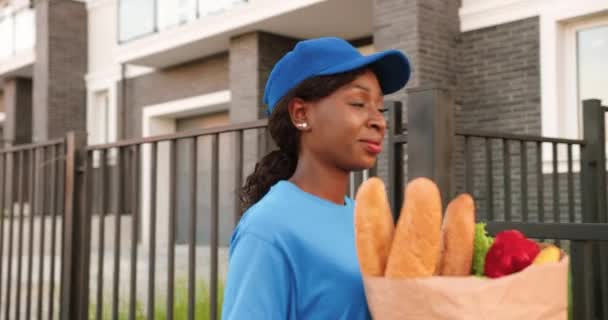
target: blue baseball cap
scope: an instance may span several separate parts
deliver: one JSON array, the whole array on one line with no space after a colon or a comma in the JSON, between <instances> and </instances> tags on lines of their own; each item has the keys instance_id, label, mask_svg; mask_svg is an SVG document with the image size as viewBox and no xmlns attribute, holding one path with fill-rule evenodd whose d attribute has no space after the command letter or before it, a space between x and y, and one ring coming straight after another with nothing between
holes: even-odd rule
<instances>
[{"instance_id":1,"label":"blue baseball cap","mask_svg":"<svg viewBox=\"0 0 608 320\"><path fill-rule=\"evenodd\" d=\"M404 87L409 79L411 70L409 60L400 50L388 50L364 56L358 50L345 40L334 37L323 37L314 39L304 40L297 43L293 50L284 55L275 65L266 83L263 102L268 106L267 113L271 114L276 104L291 90L303 81L316 76L331 75L352 71L364 67L370 67L378 78L383 94L389 94L397 91Z\"/></svg>"}]
</instances>

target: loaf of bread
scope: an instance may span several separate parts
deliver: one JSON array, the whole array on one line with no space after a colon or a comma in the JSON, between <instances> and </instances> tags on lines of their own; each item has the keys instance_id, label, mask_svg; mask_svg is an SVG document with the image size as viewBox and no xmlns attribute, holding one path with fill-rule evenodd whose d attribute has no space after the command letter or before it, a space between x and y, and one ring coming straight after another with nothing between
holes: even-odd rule
<instances>
[{"instance_id":1,"label":"loaf of bread","mask_svg":"<svg viewBox=\"0 0 608 320\"><path fill-rule=\"evenodd\" d=\"M356 250L362 274L366 276L383 276L390 248L394 230L394 223L384 184L381 179L373 177L362 183L357 192L354 211L354 226Z\"/></svg>"},{"instance_id":2,"label":"loaf of bread","mask_svg":"<svg viewBox=\"0 0 608 320\"><path fill-rule=\"evenodd\" d=\"M440 193L437 186L431 180L424 178L417 178L406 185L404 201L393 239L385 273L387 278L404 278L427 277L434 274L438 262L442 214Z\"/></svg>"},{"instance_id":3,"label":"loaf of bread","mask_svg":"<svg viewBox=\"0 0 608 320\"><path fill-rule=\"evenodd\" d=\"M437 274L444 276L468 276L471 274L475 231L475 206L473 198L468 194L461 194L450 202L446 210L442 226L440 252Z\"/></svg>"}]
</instances>

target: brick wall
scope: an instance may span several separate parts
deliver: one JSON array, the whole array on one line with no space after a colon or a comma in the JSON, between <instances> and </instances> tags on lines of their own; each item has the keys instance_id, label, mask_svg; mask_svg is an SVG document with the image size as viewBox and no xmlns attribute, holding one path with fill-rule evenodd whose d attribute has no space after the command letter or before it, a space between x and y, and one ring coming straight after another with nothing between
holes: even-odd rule
<instances>
[{"instance_id":1,"label":"brick wall","mask_svg":"<svg viewBox=\"0 0 608 320\"><path fill-rule=\"evenodd\" d=\"M33 127L34 141L43 141L63 136L67 131L76 131L82 133L86 132L86 90L84 78L87 66L87 17L86 4L78 1L35 1L36 19L36 61L34 65L33 114Z\"/></svg>"},{"instance_id":2,"label":"brick wall","mask_svg":"<svg viewBox=\"0 0 608 320\"><path fill-rule=\"evenodd\" d=\"M459 29L458 9L460 5L459 1L416 1L376 0L374 4L374 44L378 50L396 48L405 51L412 64L412 77L407 87L437 85L453 90L454 100L456 129L471 129L540 135L540 103L539 18L535 17L487 28L461 33ZM504 216L504 177L502 153L503 147L495 142L493 148L493 179L496 216ZM473 155L473 164L476 169L474 193L483 207L488 196L484 172L484 145L477 147ZM512 195L514 215L521 215L521 180L519 164L516 160L520 155L518 146L512 146ZM464 191L464 157L463 142L459 140L454 154L455 176L454 192ZM403 91L386 97L387 100L398 100L403 102L404 122L407 122L407 94ZM382 154L379 160L379 175L383 178L388 178L386 154ZM529 191L530 217L537 215L537 195ZM552 191L544 194L544 202L550 212L553 201ZM560 202L567 198L563 179L559 179ZM546 190L552 190L552 175L548 175L544 182ZM407 144L404 148L405 172L407 182ZM537 161L529 155L528 167L533 169ZM535 186L534 174L528 174L528 185ZM580 212L579 200L576 196L576 212ZM527 146L529 154L534 155L533 146Z\"/></svg>"},{"instance_id":3,"label":"brick wall","mask_svg":"<svg viewBox=\"0 0 608 320\"><path fill-rule=\"evenodd\" d=\"M287 38L282 36L261 32L252 32L231 39L230 50L230 87L232 94L232 103L230 112L231 122L235 123L266 118L266 107L263 102L263 95L266 81L274 65L281 57L295 46L297 39Z\"/></svg>"},{"instance_id":4,"label":"brick wall","mask_svg":"<svg viewBox=\"0 0 608 320\"><path fill-rule=\"evenodd\" d=\"M252 32L232 38L230 45L230 61L229 65L230 75L230 88L232 96L230 111L230 122L235 123L251 121L266 118L266 106L263 102L265 84L274 64L285 54L295 46L298 40L263 32ZM243 156L243 166L244 176L252 172L256 163L261 156L267 153L273 144L266 130L251 130L244 133L243 140L244 145Z\"/></svg>"},{"instance_id":5,"label":"brick wall","mask_svg":"<svg viewBox=\"0 0 608 320\"><path fill-rule=\"evenodd\" d=\"M459 29L460 25L458 13L461 1L435 0L375 0L374 5L374 32L373 37L374 45L378 50L399 49L406 53L410 61L412 69L412 75L406 88L411 88L433 84L449 88L457 88L458 60L458 43L460 34ZM403 114L404 122L407 122L407 110L405 89L384 98L387 100L398 100L404 104ZM388 178L387 168L388 164L386 152L379 156L378 169L378 175L384 179ZM407 156L407 146L404 146L404 152ZM405 173L407 177L407 167Z\"/></svg>"},{"instance_id":6,"label":"brick wall","mask_svg":"<svg viewBox=\"0 0 608 320\"><path fill-rule=\"evenodd\" d=\"M533 134L539 135L541 131L540 106L540 64L539 51L540 37L538 16L500 25L462 33L459 89L461 106L457 113L458 127L464 128Z\"/></svg>"},{"instance_id":7,"label":"brick wall","mask_svg":"<svg viewBox=\"0 0 608 320\"><path fill-rule=\"evenodd\" d=\"M461 129L470 129L490 132L528 134L537 136L541 134L540 96L539 17L534 17L500 25L462 33L460 47L460 67L459 84L457 93L456 128ZM494 199L496 216L504 218L504 206L505 194L503 145L502 141L492 140ZM488 188L485 173L485 149L481 140L475 140L476 146L473 150L472 164L476 169L474 182L476 186L473 191L485 213L485 202L488 197ZM521 203L520 147L518 143L511 143L512 194L514 219L521 217ZM537 180L534 170L538 162L535 144L526 144L529 172L527 183L530 187L528 198L530 202L530 215L533 220L537 215L538 196L531 188L536 188ZM455 192L464 191L464 179L465 171L463 141L457 141L455 157ZM550 208L553 200L552 193L548 192L545 196L546 207ZM560 199L567 199L565 189L561 188ZM548 176L544 184L551 180L553 176ZM550 190L551 185L547 185L545 189Z\"/></svg>"}]
</instances>

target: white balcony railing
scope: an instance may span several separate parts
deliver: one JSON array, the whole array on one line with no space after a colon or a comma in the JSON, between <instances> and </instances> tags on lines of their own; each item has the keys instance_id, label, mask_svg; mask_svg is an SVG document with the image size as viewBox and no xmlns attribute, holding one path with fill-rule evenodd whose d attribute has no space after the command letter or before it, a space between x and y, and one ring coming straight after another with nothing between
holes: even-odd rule
<instances>
[{"instance_id":1,"label":"white balcony railing","mask_svg":"<svg viewBox=\"0 0 608 320\"><path fill-rule=\"evenodd\" d=\"M247 2L247 0L155 0L119 0L118 38L120 43L124 43L139 38L179 25L186 24L192 21L223 12L230 9L235 6Z\"/></svg>"},{"instance_id":2,"label":"white balcony railing","mask_svg":"<svg viewBox=\"0 0 608 320\"><path fill-rule=\"evenodd\" d=\"M8 7L9 8L0 9L0 62L14 57L25 50L34 48L35 43L35 11L31 8L27 7L16 10L14 8Z\"/></svg>"}]
</instances>

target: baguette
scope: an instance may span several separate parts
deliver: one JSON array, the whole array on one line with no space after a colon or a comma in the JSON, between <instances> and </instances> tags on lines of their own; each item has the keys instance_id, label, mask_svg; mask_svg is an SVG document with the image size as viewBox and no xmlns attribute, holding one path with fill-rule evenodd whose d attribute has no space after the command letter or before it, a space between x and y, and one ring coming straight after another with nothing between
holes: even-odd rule
<instances>
[{"instance_id":1,"label":"baguette","mask_svg":"<svg viewBox=\"0 0 608 320\"><path fill-rule=\"evenodd\" d=\"M384 183L378 178L373 177L362 183L357 192L354 210L354 225L356 249L362 274L366 276L383 276L393 235L394 227L394 223L384 185Z\"/></svg>"},{"instance_id":2,"label":"baguette","mask_svg":"<svg viewBox=\"0 0 608 320\"><path fill-rule=\"evenodd\" d=\"M441 251L437 274L444 276L467 276L471 274L475 231L475 207L473 198L468 194L461 194L450 202L447 208L443 223L441 237Z\"/></svg>"},{"instance_id":3,"label":"baguette","mask_svg":"<svg viewBox=\"0 0 608 320\"><path fill-rule=\"evenodd\" d=\"M404 203L401 210L401 214L397 225L388 260L385 276L389 278L405 278L426 277L434 275L438 260L442 213L440 193L436 185L431 180L424 178L418 178L408 183L405 192Z\"/></svg>"}]
</instances>

